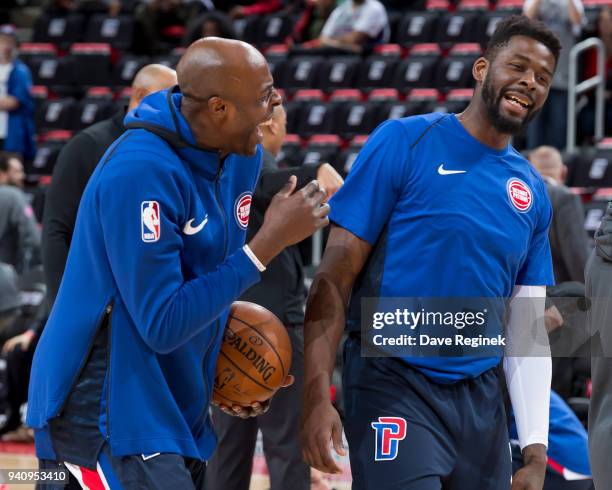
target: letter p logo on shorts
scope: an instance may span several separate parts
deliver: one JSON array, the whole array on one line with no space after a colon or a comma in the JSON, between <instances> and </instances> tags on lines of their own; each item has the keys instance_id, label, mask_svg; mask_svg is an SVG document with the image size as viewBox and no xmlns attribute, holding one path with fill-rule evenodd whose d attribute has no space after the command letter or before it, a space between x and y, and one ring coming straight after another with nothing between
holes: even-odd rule
<instances>
[{"instance_id":1,"label":"letter p logo on shorts","mask_svg":"<svg viewBox=\"0 0 612 490\"><path fill-rule=\"evenodd\" d=\"M371 426L375 431L375 461L388 461L393 460L397 457L399 442L405 438L406 434L406 422L404 418L396 417L379 417L377 422L372 422Z\"/></svg>"}]
</instances>

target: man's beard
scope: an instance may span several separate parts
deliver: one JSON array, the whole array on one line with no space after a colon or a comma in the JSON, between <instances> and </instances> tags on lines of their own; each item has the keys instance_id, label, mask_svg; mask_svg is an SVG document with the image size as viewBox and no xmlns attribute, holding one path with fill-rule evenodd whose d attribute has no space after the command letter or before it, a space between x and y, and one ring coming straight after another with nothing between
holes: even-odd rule
<instances>
[{"instance_id":1,"label":"man's beard","mask_svg":"<svg viewBox=\"0 0 612 490\"><path fill-rule=\"evenodd\" d=\"M521 121L509 118L503 115L500 110L500 106L503 95L501 92L497 99L488 73L483 82L481 93L487 112L488 117L493 127L499 132L503 134L507 134L516 135L520 133L537 114L540 110L529 110L525 118Z\"/></svg>"}]
</instances>

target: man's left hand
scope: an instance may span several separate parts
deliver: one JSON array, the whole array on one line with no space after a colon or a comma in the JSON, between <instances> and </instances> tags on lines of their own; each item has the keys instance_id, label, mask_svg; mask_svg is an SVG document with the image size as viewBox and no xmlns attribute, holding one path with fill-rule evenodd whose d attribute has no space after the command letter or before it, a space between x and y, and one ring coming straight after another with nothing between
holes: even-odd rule
<instances>
[{"instance_id":1,"label":"man's left hand","mask_svg":"<svg viewBox=\"0 0 612 490\"><path fill-rule=\"evenodd\" d=\"M235 416L245 419L258 416L266 412L270 406L271 398L263 402L255 402L248 406L234 405L230 406L223 404L217 404L213 402L219 409L228 415ZM283 384L282 388L290 386L294 383L295 379L292 375L288 375Z\"/></svg>"},{"instance_id":2,"label":"man's left hand","mask_svg":"<svg viewBox=\"0 0 612 490\"><path fill-rule=\"evenodd\" d=\"M515 473L512 480L512 490L542 490L544 485L546 470L547 459L545 446L541 444L532 444L523 449L524 466Z\"/></svg>"}]
</instances>

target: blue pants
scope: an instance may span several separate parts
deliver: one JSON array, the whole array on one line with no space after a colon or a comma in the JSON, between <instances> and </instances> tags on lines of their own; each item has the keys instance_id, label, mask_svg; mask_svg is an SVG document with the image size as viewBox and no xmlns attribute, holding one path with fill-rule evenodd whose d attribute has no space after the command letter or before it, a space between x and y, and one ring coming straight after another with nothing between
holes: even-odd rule
<instances>
[{"instance_id":1,"label":"blue pants","mask_svg":"<svg viewBox=\"0 0 612 490\"><path fill-rule=\"evenodd\" d=\"M106 443L99 454L96 469L91 469L68 463L60 465L54 461L39 460L39 469L54 470L67 467L70 472L70 489L82 488L89 490L139 490L143 489L152 490L166 490L170 489L193 490L203 490L206 466L204 462L183 457L177 454L136 455L117 457L111 455L109 447ZM36 486L36 490L63 490L64 485L43 483Z\"/></svg>"},{"instance_id":2,"label":"blue pants","mask_svg":"<svg viewBox=\"0 0 612 490\"><path fill-rule=\"evenodd\" d=\"M351 337L345 342L343 381L345 412L344 428L348 442L354 490L510 490L511 472L511 459L503 398L495 370L489 370L477 378L446 385L436 383L402 361L394 358L361 358L360 353L360 340Z\"/></svg>"}]
</instances>

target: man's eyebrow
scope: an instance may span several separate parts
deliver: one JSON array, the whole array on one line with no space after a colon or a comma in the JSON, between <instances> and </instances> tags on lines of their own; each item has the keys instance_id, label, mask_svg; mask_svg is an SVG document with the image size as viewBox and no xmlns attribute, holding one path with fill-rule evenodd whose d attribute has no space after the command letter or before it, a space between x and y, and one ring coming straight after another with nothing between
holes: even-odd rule
<instances>
[{"instance_id":1,"label":"man's eyebrow","mask_svg":"<svg viewBox=\"0 0 612 490\"><path fill-rule=\"evenodd\" d=\"M528 57L518 53L513 56L526 62L531 62L531 59ZM544 66L540 67L550 76L553 77L553 73Z\"/></svg>"}]
</instances>

